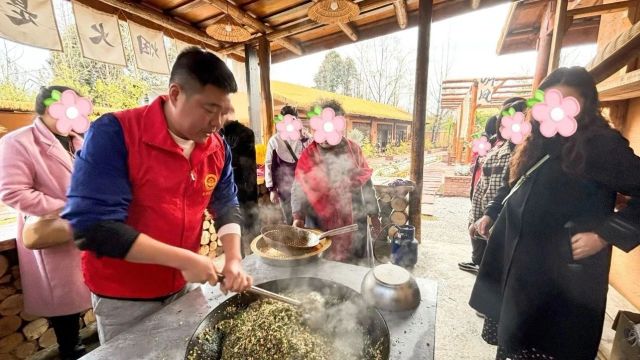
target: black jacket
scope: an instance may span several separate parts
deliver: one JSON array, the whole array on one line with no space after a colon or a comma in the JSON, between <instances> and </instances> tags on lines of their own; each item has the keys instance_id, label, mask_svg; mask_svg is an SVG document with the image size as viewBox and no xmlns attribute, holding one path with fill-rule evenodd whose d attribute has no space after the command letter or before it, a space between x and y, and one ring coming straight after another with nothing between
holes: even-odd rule
<instances>
[{"instance_id":1,"label":"black jacket","mask_svg":"<svg viewBox=\"0 0 640 360\"><path fill-rule=\"evenodd\" d=\"M588 148L584 176L570 175L562 170L558 149L548 149L551 156L508 200L501 212L501 202L509 191L508 186L503 187L494 201L487 209L487 214L494 218L499 214L491 235L469 303L473 308L498 322L498 344L510 351L524 350L534 348L559 360L592 360L596 357L604 319L611 251L611 246L588 258L578 261L572 259L570 238L574 233L594 231L610 244L628 252L640 244L640 158L634 155L626 140L616 130L606 130L588 140ZM632 197L628 207L617 213L613 213L616 191Z\"/></svg>"}]
</instances>

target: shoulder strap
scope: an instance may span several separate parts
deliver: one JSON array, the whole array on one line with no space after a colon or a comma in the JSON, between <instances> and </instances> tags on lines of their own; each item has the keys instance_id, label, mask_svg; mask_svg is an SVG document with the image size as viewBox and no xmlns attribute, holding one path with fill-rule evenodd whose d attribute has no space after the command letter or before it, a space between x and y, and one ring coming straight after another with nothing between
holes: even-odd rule
<instances>
[{"instance_id":1,"label":"shoulder strap","mask_svg":"<svg viewBox=\"0 0 640 360\"><path fill-rule=\"evenodd\" d=\"M298 160L297 155L296 157L295 153L292 148L288 142L289 141L284 140L283 142L284 142L288 150L292 156L294 160L294 162L297 162Z\"/></svg>"},{"instance_id":2,"label":"shoulder strap","mask_svg":"<svg viewBox=\"0 0 640 360\"><path fill-rule=\"evenodd\" d=\"M512 196L513 193L519 189L522 185L531 175L533 173L543 164L551 157L547 154L536 163L523 175L520 178L513 187L510 192L505 198L502 203L504 205L508 199Z\"/></svg>"}]
</instances>

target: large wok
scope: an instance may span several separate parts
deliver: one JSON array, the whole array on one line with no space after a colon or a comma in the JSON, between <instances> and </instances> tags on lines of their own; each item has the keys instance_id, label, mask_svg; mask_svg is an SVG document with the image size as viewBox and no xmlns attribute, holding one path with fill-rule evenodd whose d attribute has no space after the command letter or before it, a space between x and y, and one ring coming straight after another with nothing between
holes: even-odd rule
<instances>
[{"instance_id":1,"label":"large wok","mask_svg":"<svg viewBox=\"0 0 640 360\"><path fill-rule=\"evenodd\" d=\"M353 302L361 310L355 319L365 330L368 335L371 344L379 344L381 358L385 360L389 359L390 345L389 331L385 321L378 311L366 304L362 296L357 292L346 286L330 281L317 278L299 278L292 278L275 280L260 284L259 287L273 292L280 293L291 291L297 292L304 291L315 291L325 296L329 296L345 302ZM213 337L213 341L206 343L199 340L199 335L208 328L213 329L216 324L233 316L226 311L231 306L242 309L260 298L254 294L244 293L237 294L223 302L210 312L200 324L189 341L185 355L185 360L192 351L197 349L199 354L203 354L202 359L220 360L222 353L223 334L216 332Z\"/></svg>"}]
</instances>

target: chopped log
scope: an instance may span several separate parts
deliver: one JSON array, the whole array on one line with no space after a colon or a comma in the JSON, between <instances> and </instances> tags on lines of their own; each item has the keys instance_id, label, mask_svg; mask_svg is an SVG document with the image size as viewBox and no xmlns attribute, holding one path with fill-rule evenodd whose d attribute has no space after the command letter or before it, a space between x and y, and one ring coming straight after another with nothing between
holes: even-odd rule
<instances>
[{"instance_id":1,"label":"chopped log","mask_svg":"<svg viewBox=\"0 0 640 360\"><path fill-rule=\"evenodd\" d=\"M389 237L393 238L396 234L398 232L398 228L394 226L389 227L389 228L387 233Z\"/></svg>"},{"instance_id":2,"label":"chopped log","mask_svg":"<svg viewBox=\"0 0 640 360\"><path fill-rule=\"evenodd\" d=\"M214 243L212 242L217 242L218 238L218 236L216 232L215 234L215 230L211 233L210 242Z\"/></svg>"},{"instance_id":3,"label":"chopped log","mask_svg":"<svg viewBox=\"0 0 640 360\"><path fill-rule=\"evenodd\" d=\"M48 320L44 318L41 318L29 323L24 327L22 331L25 336L28 340L34 340L38 338L44 334L47 330L49 326Z\"/></svg>"},{"instance_id":4,"label":"chopped log","mask_svg":"<svg viewBox=\"0 0 640 360\"><path fill-rule=\"evenodd\" d=\"M55 334L55 332L53 328L49 328L38 340L39 347L46 348L56 345L57 345L57 338Z\"/></svg>"},{"instance_id":5,"label":"chopped log","mask_svg":"<svg viewBox=\"0 0 640 360\"><path fill-rule=\"evenodd\" d=\"M0 286L0 301L2 301L8 297L16 293L17 291L15 287L9 286Z\"/></svg>"},{"instance_id":6,"label":"chopped log","mask_svg":"<svg viewBox=\"0 0 640 360\"><path fill-rule=\"evenodd\" d=\"M216 232L215 227L212 222L212 225L209 227L208 231L212 236L216 235Z\"/></svg>"},{"instance_id":7,"label":"chopped log","mask_svg":"<svg viewBox=\"0 0 640 360\"><path fill-rule=\"evenodd\" d=\"M32 355L35 354L38 349L38 345L37 342L33 341L31 342L25 342L18 346L14 352L15 356L19 359L26 359Z\"/></svg>"},{"instance_id":8,"label":"chopped log","mask_svg":"<svg viewBox=\"0 0 640 360\"><path fill-rule=\"evenodd\" d=\"M8 297L0 303L0 315L8 316L11 315L18 315L23 309L23 294L15 294Z\"/></svg>"},{"instance_id":9,"label":"chopped log","mask_svg":"<svg viewBox=\"0 0 640 360\"><path fill-rule=\"evenodd\" d=\"M20 317L24 320L28 322L30 322L38 319L42 317L40 316L31 315L23 311L20 313Z\"/></svg>"},{"instance_id":10,"label":"chopped log","mask_svg":"<svg viewBox=\"0 0 640 360\"><path fill-rule=\"evenodd\" d=\"M90 324L94 323L96 320L95 315L92 309L89 309L84 315L84 321L87 326Z\"/></svg>"},{"instance_id":11,"label":"chopped log","mask_svg":"<svg viewBox=\"0 0 640 360\"><path fill-rule=\"evenodd\" d=\"M214 240L209 243L210 252L216 250L218 246L217 241L218 240Z\"/></svg>"},{"instance_id":12,"label":"chopped log","mask_svg":"<svg viewBox=\"0 0 640 360\"><path fill-rule=\"evenodd\" d=\"M379 200L384 203L388 203L392 201L392 197L391 194L385 192L381 194Z\"/></svg>"},{"instance_id":13,"label":"chopped log","mask_svg":"<svg viewBox=\"0 0 640 360\"><path fill-rule=\"evenodd\" d=\"M15 279L19 279L20 277L20 270L18 265L15 265L11 267L11 271L12 275Z\"/></svg>"},{"instance_id":14,"label":"chopped log","mask_svg":"<svg viewBox=\"0 0 640 360\"><path fill-rule=\"evenodd\" d=\"M0 354L7 354L12 351L16 348L23 342L24 338L21 333L13 333L1 339L0 340Z\"/></svg>"},{"instance_id":15,"label":"chopped log","mask_svg":"<svg viewBox=\"0 0 640 360\"><path fill-rule=\"evenodd\" d=\"M209 251L209 246L207 245L203 245L200 247L199 254L202 255L208 255Z\"/></svg>"},{"instance_id":16,"label":"chopped log","mask_svg":"<svg viewBox=\"0 0 640 360\"><path fill-rule=\"evenodd\" d=\"M13 284L16 289L18 290L22 290L21 279L16 279L18 280L15 280Z\"/></svg>"},{"instance_id":17,"label":"chopped log","mask_svg":"<svg viewBox=\"0 0 640 360\"><path fill-rule=\"evenodd\" d=\"M5 256L1 255L0 256L0 276L6 275L5 274L9 267L9 262L7 258Z\"/></svg>"},{"instance_id":18,"label":"chopped log","mask_svg":"<svg viewBox=\"0 0 640 360\"><path fill-rule=\"evenodd\" d=\"M211 236L209 232L207 231L203 231L201 237L200 245L208 245L210 241L210 236Z\"/></svg>"},{"instance_id":19,"label":"chopped log","mask_svg":"<svg viewBox=\"0 0 640 360\"><path fill-rule=\"evenodd\" d=\"M211 222L209 220L205 220L203 223L203 230L208 230L211 225Z\"/></svg>"},{"instance_id":20,"label":"chopped log","mask_svg":"<svg viewBox=\"0 0 640 360\"><path fill-rule=\"evenodd\" d=\"M390 218L391 222L396 225L405 225L408 220L408 216L405 212L399 211L395 211L391 213Z\"/></svg>"},{"instance_id":21,"label":"chopped log","mask_svg":"<svg viewBox=\"0 0 640 360\"><path fill-rule=\"evenodd\" d=\"M15 332L21 327L22 321L19 316L9 316L5 317L0 317L0 338L11 334Z\"/></svg>"},{"instance_id":22,"label":"chopped log","mask_svg":"<svg viewBox=\"0 0 640 360\"><path fill-rule=\"evenodd\" d=\"M401 197L394 197L391 201L391 206L394 210L399 211L403 211L407 208L408 204L408 202L405 198Z\"/></svg>"},{"instance_id":23,"label":"chopped log","mask_svg":"<svg viewBox=\"0 0 640 360\"><path fill-rule=\"evenodd\" d=\"M12 275L10 274L6 274L0 278L0 284L5 284L10 283L12 279Z\"/></svg>"}]
</instances>

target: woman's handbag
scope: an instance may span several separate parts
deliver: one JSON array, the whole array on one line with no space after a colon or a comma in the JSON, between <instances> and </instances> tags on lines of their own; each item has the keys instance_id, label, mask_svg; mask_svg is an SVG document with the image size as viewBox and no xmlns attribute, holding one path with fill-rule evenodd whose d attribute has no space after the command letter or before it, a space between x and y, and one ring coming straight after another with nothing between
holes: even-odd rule
<instances>
[{"instance_id":1,"label":"woman's handbag","mask_svg":"<svg viewBox=\"0 0 640 360\"><path fill-rule=\"evenodd\" d=\"M72 231L68 221L61 218L58 211L39 217L35 216L28 216L23 227L22 240L25 247L32 250L38 250L64 244L72 240Z\"/></svg>"}]
</instances>

